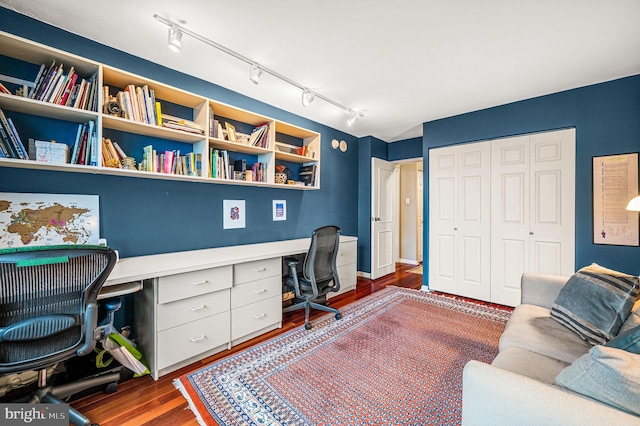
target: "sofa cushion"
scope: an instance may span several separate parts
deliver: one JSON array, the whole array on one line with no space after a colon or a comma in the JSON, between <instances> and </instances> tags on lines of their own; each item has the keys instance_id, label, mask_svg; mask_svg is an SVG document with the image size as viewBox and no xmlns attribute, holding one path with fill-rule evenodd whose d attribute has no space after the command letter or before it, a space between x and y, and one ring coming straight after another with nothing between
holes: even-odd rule
<instances>
[{"instance_id":1,"label":"sofa cushion","mask_svg":"<svg viewBox=\"0 0 640 426\"><path fill-rule=\"evenodd\" d=\"M587 267L582 268L572 276L561 290L552 306L551 313L552 318L575 332L584 339L593 345L605 343L616 335L627 318L638 295L638 278L602 267L594 263Z\"/></svg>"},{"instance_id":2,"label":"sofa cushion","mask_svg":"<svg viewBox=\"0 0 640 426\"><path fill-rule=\"evenodd\" d=\"M640 326L640 300L636 300L629 315L623 324L618 333L619 334L636 327Z\"/></svg>"},{"instance_id":3,"label":"sofa cushion","mask_svg":"<svg viewBox=\"0 0 640 426\"><path fill-rule=\"evenodd\" d=\"M501 352L511 346L520 348L568 363L572 363L577 358L588 352L591 346L576 334L551 318L549 309L537 306L524 304L516 307L513 312L499 341L499 348Z\"/></svg>"},{"instance_id":4,"label":"sofa cushion","mask_svg":"<svg viewBox=\"0 0 640 426\"><path fill-rule=\"evenodd\" d=\"M492 363L493 366L514 372L531 378L546 384L553 384L556 377L563 369L570 365L569 363L548 357L540 354L516 347L508 347L499 353Z\"/></svg>"},{"instance_id":5,"label":"sofa cushion","mask_svg":"<svg viewBox=\"0 0 640 426\"><path fill-rule=\"evenodd\" d=\"M636 354L640 354L640 326L639 326L620 333L604 345L606 346L621 349Z\"/></svg>"},{"instance_id":6,"label":"sofa cushion","mask_svg":"<svg viewBox=\"0 0 640 426\"><path fill-rule=\"evenodd\" d=\"M588 353L578 359L571 365L560 372L556 379L557 385L640 416L640 355L634 354L615 348L598 345L592 348Z\"/></svg>"}]
</instances>

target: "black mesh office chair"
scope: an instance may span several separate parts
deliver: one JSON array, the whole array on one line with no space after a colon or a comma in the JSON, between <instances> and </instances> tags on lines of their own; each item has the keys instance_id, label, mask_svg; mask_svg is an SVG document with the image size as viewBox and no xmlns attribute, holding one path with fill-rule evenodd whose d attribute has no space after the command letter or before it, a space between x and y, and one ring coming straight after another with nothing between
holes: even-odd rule
<instances>
[{"instance_id":1,"label":"black mesh office chair","mask_svg":"<svg viewBox=\"0 0 640 426\"><path fill-rule=\"evenodd\" d=\"M38 369L40 386L29 401L35 403L62 403L61 399L66 398L86 389L109 384L111 392L116 390L119 373L108 374L56 387L46 386L47 368L77 355L86 355L92 352L98 340L110 331L111 324L98 325L98 311L97 298L101 288L116 262L116 254L110 248L99 246L65 245L59 246L24 247L0 250L0 375ZM90 420L70 407L69 418L70 422L77 425L90 425Z\"/></svg>"},{"instance_id":2,"label":"black mesh office chair","mask_svg":"<svg viewBox=\"0 0 640 426\"><path fill-rule=\"evenodd\" d=\"M305 327L308 331L311 327L309 320L310 308L313 308L334 313L337 320L342 317L338 310L325 305L327 293L336 292L341 288L336 268L336 259L339 243L340 229L335 226L324 226L313 231L310 247L305 257L301 273L297 274L297 266L300 260L293 258L286 258L285 261L290 269L290 274L287 278L287 284L294 289L297 298L302 301L284 309L284 313L299 309L305 308Z\"/></svg>"}]
</instances>

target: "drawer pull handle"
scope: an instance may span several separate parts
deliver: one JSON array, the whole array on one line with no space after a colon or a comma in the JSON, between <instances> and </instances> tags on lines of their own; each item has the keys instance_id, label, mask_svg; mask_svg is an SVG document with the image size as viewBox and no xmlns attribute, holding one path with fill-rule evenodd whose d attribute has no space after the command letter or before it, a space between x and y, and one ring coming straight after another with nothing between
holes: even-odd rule
<instances>
[{"instance_id":1,"label":"drawer pull handle","mask_svg":"<svg viewBox=\"0 0 640 426\"><path fill-rule=\"evenodd\" d=\"M253 317L255 319L260 319L266 316L266 314L262 313L258 315Z\"/></svg>"},{"instance_id":2,"label":"drawer pull handle","mask_svg":"<svg viewBox=\"0 0 640 426\"><path fill-rule=\"evenodd\" d=\"M266 289L262 289L258 290L254 290L254 294L258 294L266 292Z\"/></svg>"},{"instance_id":3,"label":"drawer pull handle","mask_svg":"<svg viewBox=\"0 0 640 426\"><path fill-rule=\"evenodd\" d=\"M207 337L204 335L200 335L199 337L195 338L193 338L189 339L193 342L196 342L204 339Z\"/></svg>"},{"instance_id":4,"label":"drawer pull handle","mask_svg":"<svg viewBox=\"0 0 640 426\"><path fill-rule=\"evenodd\" d=\"M255 270L257 272L262 272L267 270L267 268L263 267L261 267Z\"/></svg>"},{"instance_id":5,"label":"drawer pull handle","mask_svg":"<svg viewBox=\"0 0 640 426\"><path fill-rule=\"evenodd\" d=\"M208 280L202 280L204 281L196 282L192 283L192 285L197 286L205 284L209 282Z\"/></svg>"},{"instance_id":6,"label":"drawer pull handle","mask_svg":"<svg viewBox=\"0 0 640 426\"><path fill-rule=\"evenodd\" d=\"M203 303L202 305L195 307L190 308L191 311L197 311L205 308L206 307Z\"/></svg>"}]
</instances>

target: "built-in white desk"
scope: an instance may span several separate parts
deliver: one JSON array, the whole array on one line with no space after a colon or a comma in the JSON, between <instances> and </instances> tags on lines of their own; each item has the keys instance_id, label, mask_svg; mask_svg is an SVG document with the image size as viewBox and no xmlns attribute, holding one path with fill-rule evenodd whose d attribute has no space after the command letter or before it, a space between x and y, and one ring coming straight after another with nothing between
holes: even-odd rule
<instances>
[{"instance_id":1,"label":"built-in white desk","mask_svg":"<svg viewBox=\"0 0 640 426\"><path fill-rule=\"evenodd\" d=\"M142 289L134 294L135 331L142 350L149 363L152 376L156 379L160 376L281 326L282 318L282 293L283 257L306 253L310 244L310 238L298 239L125 258L119 259L102 290L135 281L144 282ZM341 287L341 293L355 288L357 279L357 237L341 236L338 255L336 261Z\"/></svg>"}]
</instances>

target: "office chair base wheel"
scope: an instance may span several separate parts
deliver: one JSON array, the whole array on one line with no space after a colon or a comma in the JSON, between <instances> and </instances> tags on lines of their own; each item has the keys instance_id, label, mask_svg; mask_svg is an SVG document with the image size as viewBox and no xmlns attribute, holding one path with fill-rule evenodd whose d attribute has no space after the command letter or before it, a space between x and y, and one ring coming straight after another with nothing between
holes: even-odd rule
<instances>
[{"instance_id":1,"label":"office chair base wheel","mask_svg":"<svg viewBox=\"0 0 640 426\"><path fill-rule=\"evenodd\" d=\"M104 390L104 393L108 394L112 394L116 392L118 388L118 384L117 382L114 382L107 384Z\"/></svg>"},{"instance_id":2,"label":"office chair base wheel","mask_svg":"<svg viewBox=\"0 0 640 426\"><path fill-rule=\"evenodd\" d=\"M310 323L305 323L305 328L306 330L310 330L312 328L312 324Z\"/></svg>"},{"instance_id":3,"label":"office chair base wheel","mask_svg":"<svg viewBox=\"0 0 640 426\"><path fill-rule=\"evenodd\" d=\"M335 319L338 320L339 320L343 317L342 316L340 313L336 313L335 315Z\"/></svg>"}]
</instances>

